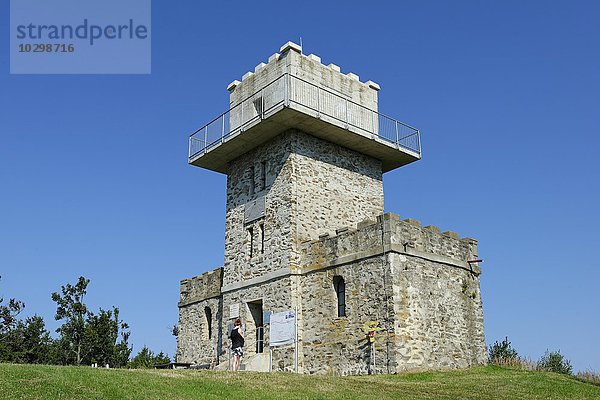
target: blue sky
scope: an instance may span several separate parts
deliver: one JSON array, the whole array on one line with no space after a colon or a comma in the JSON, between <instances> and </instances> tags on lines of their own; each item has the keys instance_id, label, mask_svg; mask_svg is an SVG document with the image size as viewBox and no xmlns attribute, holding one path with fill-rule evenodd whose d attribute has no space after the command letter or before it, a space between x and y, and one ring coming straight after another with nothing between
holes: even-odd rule
<instances>
[{"instance_id":1,"label":"blue sky","mask_svg":"<svg viewBox=\"0 0 600 400\"><path fill-rule=\"evenodd\" d=\"M384 175L385 210L479 239L483 270L482 285L487 343L507 337L522 355L536 359L547 349L562 351L578 369L600 370L599 260L596 249L600 241L599 117L600 113L600 7L597 2L497 2L346 2L342 5L324 2L211 3L192 1L152 2L152 73L148 75L9 75L8 2L0 4L0 30L5 36L0 48L0 295L25 300L28 314L40 313L51 330L57 328L50 293L81 275L91 278L87 299L91 308L120 306L122 317L130 323L136 352L145 344L157 351L176 352L170 327L177 322L178 281L217 267L223 263L225 176L187 165L187 135L228 108L227 84L266 59L287 41L303 37L304 51L381 85L380 111L422 129L423 160Z\"/></svg>"}]
</instances>

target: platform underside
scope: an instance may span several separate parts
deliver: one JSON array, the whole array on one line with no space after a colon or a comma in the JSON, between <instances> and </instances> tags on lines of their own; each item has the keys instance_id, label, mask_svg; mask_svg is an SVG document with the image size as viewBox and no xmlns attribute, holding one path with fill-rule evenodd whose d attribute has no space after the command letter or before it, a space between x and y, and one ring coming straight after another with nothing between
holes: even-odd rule
<instances>
[{"instance_id":1,"label":"platform underside","mask_svg":"<svg viewBox=\"0 0 600 400\"><path fill-rule=\"evenodd\" d=\"M357 127L345 124L337 120L296 103L292 103L288 106L280 105L275 107L265 114L263 119L258 118L211 145L204 151L192 156L189 160L189 164L227 174L229 162L258 146L268 141L287 130L295 129L375 158L381 161L383 173L421 159L419 154Z\"/></svg>"}]
</instances>

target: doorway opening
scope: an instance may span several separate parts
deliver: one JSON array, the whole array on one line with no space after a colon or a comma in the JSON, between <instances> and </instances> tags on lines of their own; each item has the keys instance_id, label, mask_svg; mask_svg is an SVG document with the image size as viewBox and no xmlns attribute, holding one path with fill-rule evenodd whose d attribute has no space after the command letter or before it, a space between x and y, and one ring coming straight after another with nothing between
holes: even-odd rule
<instances>
[{"instance_id":1,"label":"doorway opening","mask_svg":"<svg viewBox=\"0 0 600 400\"><path fill-rule=\"evenodd\" d=\"M255 300L257 301L248 302L248 306L254 323L255 329L255 349L256 353L263 353L264 349L264 337L263 314L263 305L262 300Z\"/></svg>"}]
</instances>

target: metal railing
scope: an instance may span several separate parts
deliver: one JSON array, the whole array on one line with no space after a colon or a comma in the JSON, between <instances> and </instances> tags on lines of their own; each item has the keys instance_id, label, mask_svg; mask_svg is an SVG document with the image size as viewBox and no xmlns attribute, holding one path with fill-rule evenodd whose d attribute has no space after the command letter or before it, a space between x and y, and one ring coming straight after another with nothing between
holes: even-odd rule
<instances>
[{"instance_id":1,"label":"metal railing","mask_svg":"<svg viewBox=\"0 0 600 400\"><path fill-rule=\"evenodd\" d=\"M274 80L257 92L241 101L230 109L190 135L188 154L189 159L208 152L214 147L222 143L229 137L243 130L255 121L267 118L272 110L281 105L287 106L293 103L300 109L304 108L318 118L328 119L342 123L346 129L360 131L391 143L397 146L421 155L420 133L418 129L355 102L327 88L321 87L298 77L286 73Z\"/></svg>"},{"instance_id":2,"label":"metal railing","mask_svg":"<svg viewBox=\"0 0 600 400\"><path fill-rule=\"evenodd\" d=\"M264 349L264 328L263 326L259 326L257 327L256 328L256 338L255 349L257 354L263 353Z\"/></svg>"}]
</instances>

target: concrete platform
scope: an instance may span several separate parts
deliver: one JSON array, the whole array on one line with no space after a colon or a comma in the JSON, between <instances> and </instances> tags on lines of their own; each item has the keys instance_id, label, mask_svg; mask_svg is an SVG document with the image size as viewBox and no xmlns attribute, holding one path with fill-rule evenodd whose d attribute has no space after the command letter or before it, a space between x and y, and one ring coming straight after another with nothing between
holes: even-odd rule
<instances>
[{"instance_id":1,"label":"concrete platform","mask_svg":"<svg viewBox=\"0 0 600 400\"><path fill-rule=\"evenodd\" d=\"M268 111L262 120L258 118L241 129L234 132L227 137L209 147L207 151L191 156L188 164L227 174L228 163L232 160L289 129L297 129L309 134L381 160L383 173L421 159L421 155L409 149L399 146L372 133L323 114L297 103L292 102L287 106L281 104Z\"/></svg>"}]
</instances>

